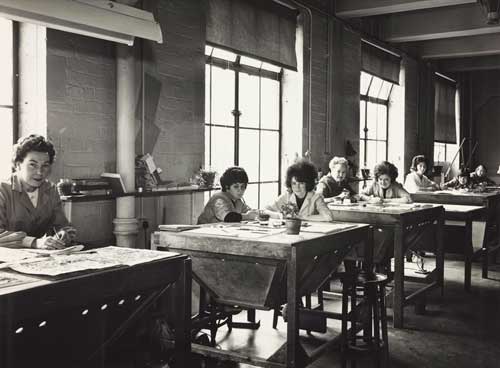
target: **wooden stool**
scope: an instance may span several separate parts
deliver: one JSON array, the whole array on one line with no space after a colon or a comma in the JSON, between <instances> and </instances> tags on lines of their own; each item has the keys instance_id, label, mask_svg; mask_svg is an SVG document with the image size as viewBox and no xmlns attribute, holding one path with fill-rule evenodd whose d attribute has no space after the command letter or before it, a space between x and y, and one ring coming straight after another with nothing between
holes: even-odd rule
<instances>
[{"instance_id":1,"label":"wooden stool","mask_svg":"<svg viewBox=\"0 0 500 368\"><path fill-rule=\"evenodd\" d=\"M341 280L343 284L342 307L342 335L341 344L342 366L343 368L347 367L348 360L351 360L351 367L355 367L355 357L366 354L371 354L375 355L375 366L378 368L382 366L382 362L385 357L385 362L384 367L389 367L389 358L386 309L385 304L385 287L388 281L387 276L379 273L372 273L368 274L346 274L342 275ZM361 323L363 327L363 335L357 335L357 323ZM348 332L347 324L348 320L351 322L351 327ZM349 297L351 304L351 309L348 314Z\"/></svg>"}]
</instances>

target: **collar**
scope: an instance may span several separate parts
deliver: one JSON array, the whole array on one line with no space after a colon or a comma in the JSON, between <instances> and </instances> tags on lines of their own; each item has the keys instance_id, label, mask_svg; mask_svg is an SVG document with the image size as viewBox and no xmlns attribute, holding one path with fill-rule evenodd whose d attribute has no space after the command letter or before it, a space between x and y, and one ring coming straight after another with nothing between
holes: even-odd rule
<instances>
[{"instance_id":1,"label":"collar","mask_svg":"<svg viewBox=\"0 0 500 368\"><path fill-rule=\"evenodd\" d=\"M23 192L23 188L21 180L17 174L18 173L13 173L11 176L11 180L12 190L21 193ZM38 189L39 189L39 193L47 191L49 187L49 183L46 179L40 186Z\"/></svg>"}]
</instances>

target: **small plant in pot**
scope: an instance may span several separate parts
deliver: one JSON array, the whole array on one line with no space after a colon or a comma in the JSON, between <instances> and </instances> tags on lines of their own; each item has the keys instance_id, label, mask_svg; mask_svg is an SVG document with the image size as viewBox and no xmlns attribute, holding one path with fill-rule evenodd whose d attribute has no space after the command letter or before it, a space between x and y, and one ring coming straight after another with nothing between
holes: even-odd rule
<instances>
[{"instance_id":1,"label":"small plant in pot","mask_svg":"<svg viewBox=\"0 0 500 368\"><path fill-rule=\"evenodd\" d=\"M287 234L300 234L301 220L298 216L299 210L295 203L289 202L282 205L280 211L282 214L285 221L286 231Z\"/></svg>"}]
</instances>

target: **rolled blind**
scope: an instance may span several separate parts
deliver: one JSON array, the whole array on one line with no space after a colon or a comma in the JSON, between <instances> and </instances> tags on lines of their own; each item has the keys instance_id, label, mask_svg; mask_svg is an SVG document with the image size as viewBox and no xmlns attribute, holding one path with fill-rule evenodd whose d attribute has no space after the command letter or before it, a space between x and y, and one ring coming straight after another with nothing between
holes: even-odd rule
<instances>
[{"instance_id":1,"label":"rolled blind","mask_svg":"<svg viewBox=\"0 0 500 368\"><path fill-rule=\"evenodd\" d=\"M435 77L435 112L434 116L435 128L434 140L445 143L457 143L456 132L455 100L456 90L456 84L437 75Z\"/></svg>"},{"instance_id":2,"label":"rolled blind","mask_svg":"<svg viewBox=\"0 0 500 368\"><path fill-rule=\"evenodd\" d=\"M363 71L376 76L382 79L395 84L399 84L399 78L401 57L385 51L382 49L362 40L361 45L361 66Z\"/></svg>"},{"instance_id":3,"label":"rolled blind","mask_svg":"<svg viewBox=\"0 0 500 368\"><path fill-rule=\"evenodd\" d=\"M269 0L208 0L207 29L207 41L212 44L235 51L242 54L260 59L293 70L297 70L297 64L295 50L295 37L298 11L294 10Z\"/></svg>"}]
</instances>

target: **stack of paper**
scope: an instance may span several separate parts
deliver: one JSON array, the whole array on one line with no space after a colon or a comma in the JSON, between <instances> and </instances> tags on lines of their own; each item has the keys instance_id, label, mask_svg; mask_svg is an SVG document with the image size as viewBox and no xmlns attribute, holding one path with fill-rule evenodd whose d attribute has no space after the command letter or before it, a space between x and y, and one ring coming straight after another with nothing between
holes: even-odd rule
<instances>
[{"instance_id":1,"label":"stack of paper","mask_svg":"<svg viewBox=\"0 0 500 368\"><path fill-rule=\"evenodd\" d=\"M198 228L201 226L197 225L179 224L162 224L164 225L159 225L159 227L160 231L164 231L177 232L189 230Z\"/></svg>"}]
</instances>

